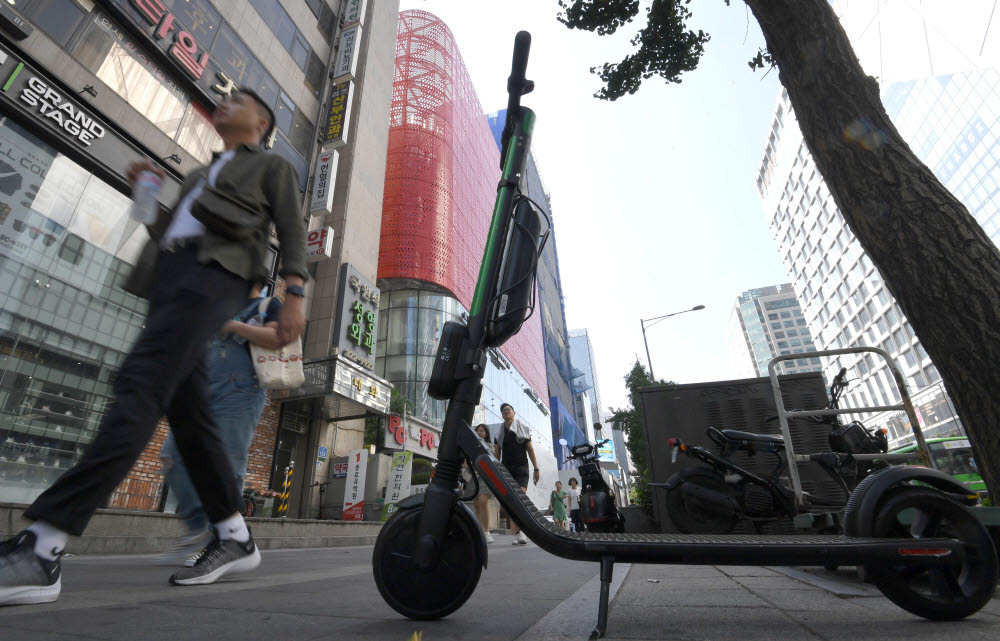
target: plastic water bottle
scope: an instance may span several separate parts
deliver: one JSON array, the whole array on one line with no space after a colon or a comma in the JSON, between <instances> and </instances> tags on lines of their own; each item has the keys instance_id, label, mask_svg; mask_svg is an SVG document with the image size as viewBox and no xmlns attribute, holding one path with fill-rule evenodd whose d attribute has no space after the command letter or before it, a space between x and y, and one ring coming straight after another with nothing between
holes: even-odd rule
<instances>
[{"instance_id":1,"label":"plastic water bottle","mask_svg":"<svg viewBox=\"0 0 1000 641\"><path fill-rule=\"evenodd\" d=\"M156 221L159 209L157 196L162 184L160 177L151 170L143 170L138 175L133 190L132 199L131 216L140 223L150 225Z\"/></svg>"}]
</instances>

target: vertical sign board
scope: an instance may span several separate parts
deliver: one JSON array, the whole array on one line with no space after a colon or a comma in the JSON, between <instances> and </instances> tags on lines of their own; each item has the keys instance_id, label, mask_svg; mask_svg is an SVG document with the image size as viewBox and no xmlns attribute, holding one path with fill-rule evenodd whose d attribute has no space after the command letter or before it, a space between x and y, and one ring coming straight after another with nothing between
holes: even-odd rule
<instances>
[{"instance_id":1,"label":"vertical sign board","mask_svg":"<svg viewBox=\"0 0 1000 641\"><path fill-rule=\"evenodd\" d=\"M341 278L334 341L339 356L370 372L375 370L375 351L379 311L380 291L374 284L349 263L343 263L341 270Z\"/></svg>"},{"instance_id":2,"label":"vertical sign board","mask_svg":"<svg viewBox=\"0 0 1000 641\"><path fill-rule=\"evenodd\" d=\"M325 149L336 149L346 144L348 140L348 131L354 91L354 83L348 80L333 85L331 89L325 123L325 128L321 137L321 143Z\"/></svg>"},{"instance_id":3,"label":"vertical sign board","mask_svg":"<svg viewBox=\"0 0 1000 641\"><path fill-rule=\"evenodd\" d=\"M381 519L385 522L396 510L396 504L410 495L410 481L413 456L413 452L396 452L392 458L392 463Z\"/></svg>"},{"instance_id":4,"label":"vertical sign board","mask_svg":"<svg viewBox=\"0 0 1000 641\"><path fill-rule=\"evenodd\" d=\"M368 449L359 449L350 451L348 463L348 472L346 478L342 520L352 520L359 521L363 520L365 483L367 470L368 456Z\"/></svg>"},{"instance_id":5,"label":"vertical sign board","mask_svg":"<svg viewBox=\"0 0 1000 641\"><path fill-rule=\"evenodd\" d=\"M344 81L353 79L356 74L359 54L362 29L360 25L355 26L345 29L342 33L332 72L334 84Z\"/></svg>"},{"instance_id":6,"label":"vertical sign board","mask_svg":"<svg viewBox=\"0 0 1000 641\"><path fill-rule=\"evenodd\" d=\"M313 187L310 208L310 215L317 212L332 213L332 208L335 178L338 166L338 153L332 149L321 151L318 155L313 181Z\"/></svg>"},{"instance_id":7,"label":"vertical sign board","mask_svg":"<svg viewBox=\"0 0 1000 641\"><path fill-rule=\"evenodd\" d=\"M367 0L346 0L343 15L344 25L345 29L357 25L361 25L364 23Z\"/></svg>"},{"instance_id":8,"label":"vertical sign board","mask_svg":"<svg viewBox=\"0 0 1000 641\"><path fill-rule=\"evenodd\" d=\"M602 444L598 449L598 461L601 463L616 463L614 444L613 439L609 439L606 443Z\"/></svg>"},{"instance_id":9,"label":"vertical sign board","mask_svg":"<svg viewBox=\"0 0 1000 641\"><path fill-rule=\"evenodd\" d=\"M306 241L306 252L305 259L307 263L316 262L330 257L334 232L332 227L327 226L319 229L312 230L307 232Z\"/></svg>"}]
</instances>

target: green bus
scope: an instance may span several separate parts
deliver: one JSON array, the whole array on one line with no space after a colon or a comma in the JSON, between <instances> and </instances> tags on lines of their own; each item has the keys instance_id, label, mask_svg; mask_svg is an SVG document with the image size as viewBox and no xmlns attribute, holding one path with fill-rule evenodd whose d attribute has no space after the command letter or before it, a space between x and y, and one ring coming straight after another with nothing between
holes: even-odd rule
<instances>
[{"instance_id":1,"label":"green bus","mask_svg":"<svg viewBox=\"0 0 1000 641\"><path fill-rule=\"evenodd\" d=\"M966 437L945 437L941 438L928 438L927 442L934 465L938 469L954 477L967 485L974 491L978 491L983 498L987 497L986 487L979 473L974 457L970 442ZM917 447L915 443L892 451L896 453L903 453L916 452ZM915 458L910 464L919 464L919 460Z\"/></svg>"}]
</instances>

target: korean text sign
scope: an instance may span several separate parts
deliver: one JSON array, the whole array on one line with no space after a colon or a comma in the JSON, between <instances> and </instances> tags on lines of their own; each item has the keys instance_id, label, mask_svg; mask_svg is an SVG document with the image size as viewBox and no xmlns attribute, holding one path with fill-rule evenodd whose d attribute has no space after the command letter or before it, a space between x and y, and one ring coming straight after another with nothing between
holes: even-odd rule
<instances>
[{"instance_id":1,"label":"korean text sign","mask_svg":"<svg viewBox=\"0 0 1000 641\"><path fill-rule=\"evenodd\" d=\"M348 470L346 480L342 519L361 521L364 516L364 497L368 458L368 449L359 449L350 451L348 462Z\"/></svg>"}]
</instances>

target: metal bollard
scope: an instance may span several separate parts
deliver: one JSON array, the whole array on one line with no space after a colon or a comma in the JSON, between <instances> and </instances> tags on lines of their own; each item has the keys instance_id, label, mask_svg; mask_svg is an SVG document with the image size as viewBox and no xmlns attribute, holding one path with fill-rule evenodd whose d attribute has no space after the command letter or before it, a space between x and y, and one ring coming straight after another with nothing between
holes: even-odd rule
<instances>
[{"instance_id":1,"label":"metal bollard","mask_svg":"<svg viewBox=\"0 0 1000 641\"><path fill-rule=\"evenodd\" d=\"M281 502L278 510L280 518L286 518L287 516L288 501L290 493L290 487L291 477L293 472L294 462L291 462L288 467L285 468L285 475L282 492L280 496Z\"/></svg>"}]
</instances>

